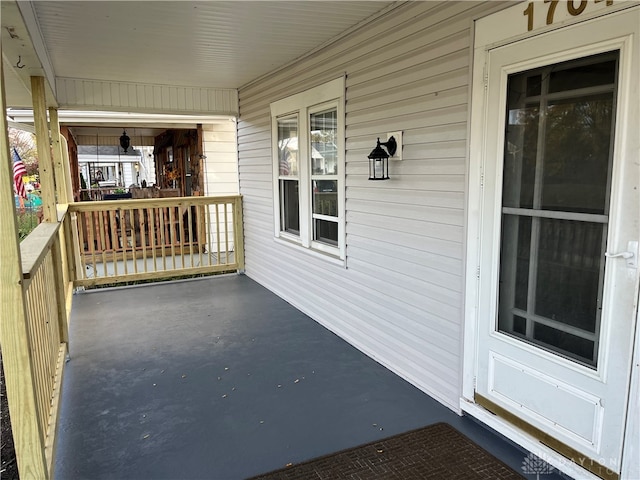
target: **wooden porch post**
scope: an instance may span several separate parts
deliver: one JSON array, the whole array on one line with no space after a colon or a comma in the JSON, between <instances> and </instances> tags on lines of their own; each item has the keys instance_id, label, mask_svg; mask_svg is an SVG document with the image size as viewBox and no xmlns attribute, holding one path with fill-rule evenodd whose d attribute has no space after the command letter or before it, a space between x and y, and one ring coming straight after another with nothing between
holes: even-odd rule
<instances>
[{"instance_id":1,"label":"wooden porch post","mask_svg":"<svg viewBox=\"0 0 640 480\"><path fill-rule=\"evenodd\" d=\"M77 237L77 223L70 221L65 221L59 233L60 237L60 244L54 245L53 254L54 258L60 258L60 262L56 262L56 265L60 264L61 268L56 267L55 276L61 286L58 290L59 301L58 305L61 341L67 343L68 339L67 303L66 298L68 285L63 283L65 270L70 276L70 280L75 281L77 268L75 243L68 240ZM49 107L49 114L56 185L56 193L59 204L67 204L74 201L66 139L61 134L57 108ZM67 216L75 215L68 212ZM61 250L64 244L64 252Z\"/></svg>"},{"instance_id":2,"label":"wooden porch post","mask_svg":"<svg viewBox=\"0 0 640 480\"><path fill-rule=\"evenodd\" d=\"M46 102L45 81L44 77L37 76L31 78L32 96L34 120L39 167L41 189L43 204L43 218L45 222L57 222L56 200L55 189L55 177L51 155L50 139L47 119Z\"/></svg>"},{"instance_id":3,"label":"wooden porch post","mask_svg":"<svg viewBox=\"0 0 640 480\"><path fill-rule=\"evenodd\" d=\"M234 218L234 231L235 241L234 245L236 258L236 262L238 265L238 272L243 274L245 269L244 254L244 241L243 218L243 200L241 196L237 196L233 204Z\"/></svg>"},{"instance_id":4,"label":"wooden porch post","mask_svg":"<svg viewBox=\"0 0 640 480\"><path fill-rule=\"evenodd\" d=\"M81 262L79 244L79 238L77 216L76 212L68 212L67 217L67 221L68 228L65 229L66 233L67 249L69 274L72 282L78 278L78 272L81 267ZM68 151L68 144L66 138L62 135L59 136L62 150L63 163L65 170L65 174L67 190L68 202L72 202L75 200L72 180L70 159Z\"/></svg>"},{"instance_id":5,"label":"wooden porch post","mask_svg":"<svg viewBox=\"0 0 640 480\"><path fill-rule=\"evenodd\" d=\"M18 466L21 479L45 479L49 478L44 449L44 434L39 425L35 390L26 319L26 311L22 283L21 257L18 239L18 232L14 206L12 161L9 151L8 128L5 115L6 107L3 67L0 61L1 92L0 97L0 140L0 159L2 167L0 173L0 241L0 340L8 401L12 424Z\"/></svg>"},{"instance_id":6,"label":"wooden porch post","mask_svg":"<svg viewBox=\"0 0 640 480\"><path fill-rule=\"evenodd\" d=\"M205 196L205 183L206 179L204 173L205 172L204 165L204 139L203 128L202 124L197 124L197 137L198 159L198 188L201 196Z\"/></svg>"},{"instance_id":7,"label":"wooden porch post","mask_svg":"<svg viewBox=\"0 0 640 480\"><path fill-rule=\"evenodd\" d=\"M63 150L66 146L62 140L62 136L60 130L58 110L52 107L49 110L50 127L52 146L54 169L56 184L55 192L56 191L58 203L63 204L69 203L73 201L73 196L68 159L65 163L65 156Z\"/></svg>"}]
</instances>

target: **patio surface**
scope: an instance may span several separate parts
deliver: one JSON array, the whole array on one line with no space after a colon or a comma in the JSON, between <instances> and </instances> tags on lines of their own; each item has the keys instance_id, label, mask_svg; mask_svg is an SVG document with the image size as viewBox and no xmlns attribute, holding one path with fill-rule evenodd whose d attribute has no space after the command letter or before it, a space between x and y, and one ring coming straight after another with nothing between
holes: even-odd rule
<instances>
[{"instance_id":1,"label":"patio surface","mask_svg":"<svg viewBox=\"0 0 640 480\"><path fill-rule=\"evenodd\" d=\"M240 479L437 422L447 422L520 473L526 453L468 417L460 417L362 353L245 275L227 275L194 280L88 292L75 295L70 334L70 360L65 371L55 466L55 479ZM543 480L567 478L552 473Z\"/></svg>"}]
</instances>

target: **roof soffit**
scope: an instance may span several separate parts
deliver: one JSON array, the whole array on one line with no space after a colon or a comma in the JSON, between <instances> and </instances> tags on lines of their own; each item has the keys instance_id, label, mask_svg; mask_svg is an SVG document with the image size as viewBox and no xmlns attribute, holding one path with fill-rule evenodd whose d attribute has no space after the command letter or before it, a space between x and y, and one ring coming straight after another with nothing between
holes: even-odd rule
<instances>
[{"instance_id":1,"label":"roof soffit","mask_svg":"<svg viewBox=\"0 0 640 480\"><path fill-rule=\"evenodd\" d=\"M300 57L326 43L385 8L393 2L349 1L332 2L314 1L112 1L68 2L41 0L32 4L57 77L145 84L236 89Z\"/></svg>"}]
</instances>

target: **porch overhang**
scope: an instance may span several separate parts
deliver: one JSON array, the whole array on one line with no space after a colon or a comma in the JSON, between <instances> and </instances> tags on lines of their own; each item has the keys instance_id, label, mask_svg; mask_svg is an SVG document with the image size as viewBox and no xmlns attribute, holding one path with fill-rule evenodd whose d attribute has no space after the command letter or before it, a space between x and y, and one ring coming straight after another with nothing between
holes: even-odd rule
<instances>
[{"instance_id":1,"label":"porch overhang","mask_svg":"<svg viewBox=\"0 0 640 480\"><path fill-rule=\"evenodd\" d=\"M60 125L70 127L77 145L119 145L119 139L123 129L127 129L135 142L140 145L153 145L155 137L169 129L195 129L200 125L215 125L227 123L233 120L233 115L202 114L198 115L180 115L134 112L66 110L58 111ZM9 109L6 116L13 125L30 131L34 121L32 110L24 109Z\"/></svg>"},{"instance_id":2,"label":"porch overhang","mask_svg":"<svg viewBox=\"0 0 640 480\"><path fill-rule=\"evenodd\" d=\"M331 15L326 15L327 4L319 1L222 2L80 2L28 1L2 0L2 47L8 107L24 108L31 107L30 77L39 76L46 78L47 106L75 110L157 113L187 115L238 115L238 89L340 38L348 32L373 21L394 6L394 2L343 1L331 3Z\"/></svg>"}]
</instances>

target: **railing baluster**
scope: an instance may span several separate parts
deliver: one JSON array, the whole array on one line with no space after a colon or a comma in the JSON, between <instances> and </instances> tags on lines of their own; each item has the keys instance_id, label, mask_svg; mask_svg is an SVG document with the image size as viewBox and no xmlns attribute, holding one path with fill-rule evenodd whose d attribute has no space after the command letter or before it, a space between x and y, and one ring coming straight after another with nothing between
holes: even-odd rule
<instances>
[{"instance_id":1,"label":"railing baluster","mask_svg":"<svg viewBox=\"0 0 640 480\"><path fill-rule=\"evenodd\" d=\"M219 212L220 204L215 204L215 210L216 242L216 249L217 253L216 260L216 264L221 264L221 249L220 226L220 217Z\"/></svg>"},{"instance_id":2,"label":"railing baluster","mask_svg":"<svg viewBox=\"0 0 640 480\"><path fill-rule=\"evenodd\" d=\"M97 275L96 262L96 256L95 247L96 239L94 229L94 216L93 213L90 217L89 226L89 235L88 233L89 241L89 247L91 255L91 262L92 262L91 266L93 273L94 271L94 276Z\"/></svg>"},{"instance_id":3,"label":"railing baluster","mask_svg":"<svg viewBox=\"0 0 640 480\"><path fill-rule=\"evenodd\" d=\"M212 263L211 257L213 253L211 242L211 237L212 233L211 228L212 228L211 223L211 216L210 205L205 205L205 225L206 233L205 231L206 241L207 265L211 265ZM216 207L216 203L212 206Z\"/></svg>"},{"instance_id":4,"label":"railing baluster","mask_svg":"<svg viewBox=\"0 0 640 480\"><path fill-rule=\"evenodd\" d=\"M27 293L27 316L31 355L33 359L33 376L35 384L35 398L38 412L37 419L38 423L42 426L44 413L42 407L43 400L42 400L45 390L41 372L44 361L42 349L42 339L39 333L38 328L41 320L44 316L41 310L45 307L41 298L39 298L39 294L42 290L43 286L37 271L30 284L30 287Z\"/></svg>"},{"instance_id":5,"label":"railing baluster","mask_svg":"<svg viewBox=\"0 0 640 480\"><path fill-rule=\"evenodd\" d=\"M175 213L175 207L171 206L168 210L169 216L169 232L172 266L175 271L176 267L175 253L176 237L176 229L174 211Z\"/></svg>"},{"instance_id":6,"label":"railing baluster","mask_svg":"<svg viewBox=\"0 0 640 480\"><path fill-rule=\"evenodd\" d=\"M203 266L203 251L206 247L206 243L202 243L206 241L206 235L205 231L206 227L204 227L204 216L203 211L204 209L202 205L198 205L196 208L196 214L197 228L198 242L199 262L199 266Z\"/></svg>"},{"instance_id":7,"label":"railing baluster","mask_svg":"<svg viewBox=\"0 0 640 480\"><path fill-rule=\"evenodd\" d=\"M194 260L193 245L194 241L193 237L192 220L192 209L190 204L187 209L188 234L189 248L190 263L190 267L193 268L194 266Z\"/></svg>"},{"instance_id":8,"label":"railing baluster","mask_svg":"<svg viewBox=\"0 0 640 480\"><path fill-rule=\"evenodd\" d=\"M101 243L103 247L102 249L102 254L103 272L104 276L108 276L107 269L106 244L105 225L104 212L97 212L99 217L99 221L100 235ZM97 271L97 267L95 270Z\"/></svg>"},{"instance_id":9,"label":"railing baluster","mask_svg":"<svg viewBox=\"0 0 640 480\"><path fill-rule=\"evenodd\" d=\"M78 229L78 241L79 245L75 247L80 251L80 270L82 271L75 273L80 279L87 279L87 269L85 255L85 238L84 234L85 226L87 222L87 218L90 212L80 212L78 213L80 221L78 222L80 226Z\"/></svg>"},{"instance_id":10,"label":"railing baluster","mask_svg":"<svg viewBox=\"0 0 640 480\"><path fill-rule=\"evenodd\" d=\"M57 305L55 288L47 288L47 286L53 286L58 285L54 277L52 255L50 251L45 260L42 267L42 276L44 283L43 289L47 311L46 321L43 325L43 337L45 348L46 361L44 367L44 371L47 396L47 411L49 410L48 405L48 400L50 400L51 387L51 383L54 376L53 350L53 346L59 344L59 338L56 338L55 333L59 332L57 318Z\"/></svg>"},{"instance_id":11,"label":"railing baluster","mask_svg":"<svg viewBox=\"0 0 640 480\"><path fill-rule=\"evenodd\" d=\"M147 244L146 228L148 227L148 223L145 219L145 210L139 207L138 211L140 235L140 242L142 250L143 270L146 274L148 272L147 263Z\"/></svg>"},{"instance_id":12,"label":"railing baluster","mask_svg":"<svg viewBox=\"0 0 640 480\"><path fill-rule=\"evenodd\" d=\"M119 220L120 228L120 240L122 249L122 253L124 274L128 274L127 248L127 236L126 231L127 227L126 222L126 211L122 207L119 211L120 216Z\"/></svg>"},{"instance_id":13,"label":"railing baluster","mask_svg":"<svg viewBox=\"0 0 640 480\"><path fill-rule=\"evenodd\" d=\"M116 247L118 242L118 236L116 218L115 211L109 209L108 213L109 215L110 233L109 237L111 240L111 250L112 254L111 256L114 270L114 274L117 278L118 274L118 266L117 251Z\"/></svg>"},{"instance_id":14,"label":"railing baluster","mask_svg":"<svg viewBox=\"0 0 640 480\"><path fill-rule=\"evenodd\" d=\"M184 215L186 212L183 212L183 206L179 204L177 208L178 218L178 227L180 246L181 264L181 268L185 268L185 252L184 248L185 244L185 236Z\"/></svg>"},{"instance_id":15,"label":"railing baluster","mask_svg":"<svg viewBox=\"0 0 640 480\"><path fill-rule=\"evenodd\" d=\"M164 208L159 208L159 212L160 216L159 220L159 224L161 235L161 240L160 238L163 271L167 271L166 254L166 235L165 237L166 225L164 219Z\"/></svg>"},{"instance_id":16,"label":"railing baluster","mask_svg":"<svg viewBox=\"0 0 640 480\"><path fill-rule=\"evenodd\" d=\"M153 262L153 272L157 272L157 254L156 250L157 246L157 239L156 237L157 229L155 220L156 216L156 209L152 207L147 209L148 213L148 217L150 221L150 228L149 233Z\"/></svg>"},{"instance_id":17,"label":"railing baluster","mask_svg":"<svg viewBox=\"0 0 640 480\"><path fill-rule=\"evenodd\" d=\"M136 231L140 230L136 226L138 223L135 217L135 210L128 209L130 233L129 237L131 244L131 256L133 264L135 274L139 273L138 272L137 259L137 248Z\"/></svg>"},{"instance_id":18,"label":"railing baluster","mask_svg":"<svg viewBox=\"0 0 640 480\"><path fill-rule=\"evenodd\" d=\"M230 247L229 244L229 235L228 210L229 204L224 202L224 228L225 250L225 264L229 264Z\"/></svg>"}]
</instances>

